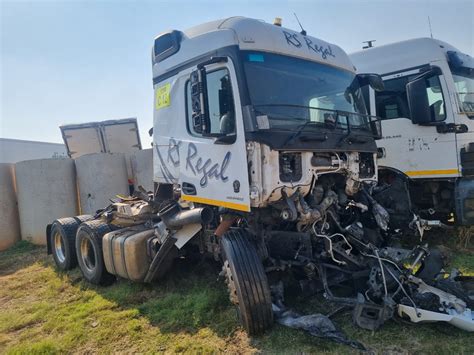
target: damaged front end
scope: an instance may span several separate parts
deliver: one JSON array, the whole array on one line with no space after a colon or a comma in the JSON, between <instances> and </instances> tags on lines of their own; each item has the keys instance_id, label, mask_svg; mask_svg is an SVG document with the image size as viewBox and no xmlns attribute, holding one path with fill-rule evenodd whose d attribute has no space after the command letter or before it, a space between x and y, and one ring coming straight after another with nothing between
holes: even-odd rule
<instances>
[{"instance_id":1,"label":"damaged front end","mask_svg":"<svg viewBox=\"0 0 474 355\"><path fill-rule=\"evenodd\" d=\"M260 230L253 230L254 235L264 235L259 249L264 255L266 269L271 285L279 284L288 272L297 280L303 294L310 295L322 292L326 300L352 308L353 322L364 329L376 330L388 320L396 316L404 317L416 323L426 321L445 321L464 330L472 331L474 324L472 312L474 298L464 287L471 281L468 277L455 276L448 277L443 269L443 261L438 251L429 249L427 244L408 249L401 247L404 230L394 227L390 220L391 215L376 196L382 192L377 183L375 161L371 162L372 154L363 153L319 154L315 153L280 153L270 150L266 156L270 166L272 159L279 159L281 187L271 190L254 184L254 202L261 207L244 221L249 226L259 226ZM282 294L273 292L273 301L277 320L285 308L282 302ZM303 325L291 317L280 323L303 328L308 327L306 317ZM284 181L304 181L304 170L312 172L306 182L289 184ZM256 160L254 151L264 151L265 147L251 147L251 159ZM271 174L263 175L263 185L271 179Z\"/></svg>"}]
</instances>

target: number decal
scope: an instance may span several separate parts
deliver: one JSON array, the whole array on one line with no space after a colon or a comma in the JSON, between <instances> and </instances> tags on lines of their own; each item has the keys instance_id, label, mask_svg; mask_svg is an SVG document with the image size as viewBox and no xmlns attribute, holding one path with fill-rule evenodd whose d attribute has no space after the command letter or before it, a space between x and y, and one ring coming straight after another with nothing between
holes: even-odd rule
<instances>
[{"instance_id":1,"label":"number decal","mask_svg":"<svg viewBox=\"0 0 474 355\"><path fill-rule=\"evenodd\" d=\"M156 95L155 104L156 110L158 110L162 108L170 106L170 83L168 83L156 89Z\"/></svg>"}]
</instances>

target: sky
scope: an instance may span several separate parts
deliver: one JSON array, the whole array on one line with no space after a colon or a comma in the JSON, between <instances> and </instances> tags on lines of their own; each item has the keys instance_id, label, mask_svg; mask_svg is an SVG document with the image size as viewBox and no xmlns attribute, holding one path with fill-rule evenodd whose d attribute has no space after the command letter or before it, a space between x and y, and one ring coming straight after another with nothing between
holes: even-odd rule
<instances>
[{"instance_id":1,"label":"sky","mask_svg":"<svg viewBox=\"0 0 474 355\"><path fill-rule=\"evenodd\" d=\"M428 37L430 33L428 21L430 17L433 36L452 44L464 53L474 55L474 0L430 0L390 1L384 0L244 1L158 1L107 1L103 0L87 1L10 1L0 0L0 137L55 142L62 142L59 125L133 117L137 118L144 147L149 147L151 140L146 132L153 126L153 94L151 64L151 48L156 35L168 29L183 30L206 21L238 15L261 19L271 23L275 17L282 17L285 28L300 29L292 13L296 13L308 34L338 45L349 53L361 49L362 41L376 39L375 46L416 37Z\"/></svg>"}]
</instances>

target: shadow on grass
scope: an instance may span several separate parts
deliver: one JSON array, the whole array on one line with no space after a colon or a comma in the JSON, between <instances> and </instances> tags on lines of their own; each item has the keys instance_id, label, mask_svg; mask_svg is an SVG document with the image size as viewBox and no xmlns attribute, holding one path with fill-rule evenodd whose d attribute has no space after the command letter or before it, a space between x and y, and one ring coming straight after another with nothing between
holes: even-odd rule
<instances>
[{"instance_id":1,"label":"shadow on grass","mask_svg":"<svg viewBox=\"0 0 474 355\"><path fill-rule=\"evenodd\" d=\"M8 249L4 251L0 252L0 276L4 276L12 274L37 262L46 255L46 246L37 246L30 243L26 241L20 241Z\"/></svg>"},{"instance_id":2,"label":"shadow on grass","mask_svg":"<svg viewBox=\"0 0 474 355\"><path fill-rule=\"evenodd\" d=\"M226 287L223 281L217 279L220 268L219 264L207 260L195 261L184 259L177 259L165 278L152 284L143 284L121 279L109 287L93 287L100 295L118 304L121 308L130 309L138 309L139 313L148 319L152 325L159 326L162 333L173 332L184 332L194 334L204 327L208 327L220 337L226 337L233 333L238 327L238 322L235 308L230 304ZM85 288L91 288L91 285L81 284Z\"/></svg>"},{"instance_id":3,"label":"shadow on grass","mask_svg":"<svg viewBox=\"0 0 474 355\"><path fill-rule=\"evenodd\" d=\"M210 260L198 259L200 260L177 259L166 277L152 284L143 284L121 279L109 286L95 286L85 282L79 268L64 272L57 269L51 256L46 254L46 246L37 246L25 241L21 241L7 250L0 253L0 276L6 276L39 262L44 267L50 267L61 280L82 290L92 290L106 299L116 303L121 309L136 309L140 315L148 319L151 325L159 327L162 333L170 333L183 332L194 334L204 327L209 328L220 337L225 337L230 335L239 328L239 324L235 307L230 303L226 287L223 281L218 279L220 264Z\"/></svg>"}]
</instances>

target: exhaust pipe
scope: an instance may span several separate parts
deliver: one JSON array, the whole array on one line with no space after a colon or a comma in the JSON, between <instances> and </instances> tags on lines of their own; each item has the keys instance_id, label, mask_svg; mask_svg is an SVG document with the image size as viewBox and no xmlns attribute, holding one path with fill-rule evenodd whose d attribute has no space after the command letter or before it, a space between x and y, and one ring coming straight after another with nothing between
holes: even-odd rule
<instances>
[{"instance_id":1,"label":"exhaust pipe","mask_svg":"<svg viewBox=\"0 0 474 355\"><path fill-rule=\"evenodd\" d=\"M211 222L214 216L212 209L208 207L203 207L195 208L191 209L181 210L180 206L176 203L177 204L172 204L165 207L158 214L161 218L166 227L170 229L179 229L185 225L192 224L203 224L205 225Z\"/></svg>"}]
</instances>

